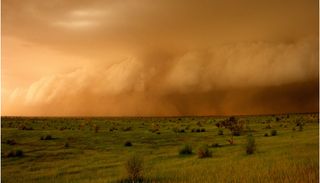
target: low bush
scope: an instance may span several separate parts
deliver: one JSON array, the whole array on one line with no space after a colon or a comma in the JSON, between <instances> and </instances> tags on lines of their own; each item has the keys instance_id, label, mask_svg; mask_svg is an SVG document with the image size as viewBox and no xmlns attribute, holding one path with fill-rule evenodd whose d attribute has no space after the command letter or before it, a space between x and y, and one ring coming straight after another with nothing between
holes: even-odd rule
<instances>
[{"instance_id":1,"label":"low bush","mask_svg":"<svg viewBox=\"0 0 320 183\"><path fill-rule=\"evenodd\" d=\"M115 127L111 127L109 130L110 132L118 130L119 129Z\"/></svg>"},{"instance_id":2,"label":"low bush","mask_svg":"<svg viewBox=\"0 0 320 183\"><path fill-rule=\"evenodd\" d=\"M98 133L100 128L99 126L95 125L93 126L95 133Z\"/></svg>"},{"instance_id":3,"label":"low bush","mask_svg":"<svg viewBox=\"0 0 320 183\"><path fill-rule=\"evenodd\" d=\"M232 132L233 136L240 136L241 134L241 132L237 130L238 131L234 131Z\"/></svg>"},{"instance_id":4,"label":"low bush","mask_svg":"<svg viewBox=\"0 0 320 183\"><path fill-rule=\"evenodd\" d=\"M45 136L41 136L40 140L52 140L53 139L51 135L47 135Z\"/></svg>"},{"instance_id":5,"label":"low bush","mask_svg":"<svg viewBox=\"0 0 320 183\"><path fill-rule=\"evenodd\" d=\"M203 129L202 127L201 132L205 132L206 131L204 127Z\"/></svg>"},{"instance_id":6,"label":"low bush","mask_svg":"<svg viewBox=\"0 0 320 183\"><path fill-rule=\"evenodd\" d=\"M270 135L267 133L265 133L264 136L267 137Z\"/></svg>"},{"instance_id":7,"label":"low bush","mask_svg":"<svg viewBox=\"0 0 320 183\"><path fill-rule=\"evenodd\" d=\"M143 180L143 160L140 156L134 155L127 160L126 164L126 168L128 176L128 178L130 181L131 182L142 182Z\"/></svg>"},{"instance_id":8,"label":"low bush","mask_svg":"<svg viewBox=\"0 0 320 183\"><path fill-rule=\"evenodd\" d=\"M15 145L16 143L17 142L13 139L8 139L7 141L6 139L6 144L11 145Z\"/></svg>"},{"instance_id":9,"label":"low bush","mask_svg":"<svg viewBox=\"0 0 320 183\"><path fill-rule=\"evenodd\" d=\"M201 158L205 158L212 157L212 151L210 151L207 145L205 145L201 146L198 150L198 157Z\"/></svg>"},{"instance_id":10,"label":"low bush","mask_svg":"<svg viewBox=\"0 0 320 183\"><path fill-rule=\"evenodd\" d=\"M186 144L179 150L179 154L182 155L187 155L192 154L192 146L188 144Z\"/></svg>"},{"instance_id":11,"label":"low bush","mask_svg":"<svg viewBox=\"0 0 320 183\"><path fill-rule=\"evenodd\" d=\"M248 134L246 149L246 153L249 154L253 154L255 152L256 148L255 140L252 134L250 134L249 136Z\"/></svg>"},{"instance_id":12,"label":"low bush","mask_svg":"<svg viewBox=\"0 0 320 183\"><path fill-rule=\"evenodd\" d=\"M15 156L18 157L22 157L24 154L22 150L18 149L17 151L16 149Z\"/></svg>"},{"instance_id":13,"label":"low bush","mask_svg":"<svg viewBox=\"0 0 320 183\"><path fill-rule=\"evenodd\" d=\"M216 147L214 148L218 147L222 147L223 146L217 143L215 143L210 146L212 147Z\"/></svg>"},{"instance_id":14,"label":"low bush","mask_svg":"<svg viewBox=\"0 0 320 183\"><path fill-rule=\"evenodd\" d=\"M303 125L299 125L299 131L303 131Z\"/></svg>"},{"instance_id":15,"label":"low bush","mask_svg":"<svg viewBox=\"0 0 320 183\"><path fill-rule=\"evenodd\" d=\"M5 154L4 156L8 158L13 157L15 157L15 152L14 151L10 151L6 153Z\"/></svg>"},{"instance_id":16,"label":"low bush","mask_svg":"<svg viewBox=\"0 0 320 183\"><path fill-rule=\"evenodd\" d=\"M122 128L122 131L127 132L127 131L131 131L132 129L132 127L130 126L128 127L126 127Z\"/></svg>"},{"instance_id":17,"label":"low bush","mask_svg":"<svg viewBox=\"0 0 320 183\"><path fill-rule=\"evenodd\" d=\"M128 146L126 147L131 146L132 146L132 143L130 141L126 141L124 144L124 146Z\"/></svg>"},{"instance_id":18,"label":"low bush","mask_svg":"<svg viewBox=\"0 0 320 183\"><path fill-rule=\"evenodd\" d=\"M218 134L219 135L224 135L224 131L221 129L219 129Z\"/></svg>"},{"instance_id":19,"label":"low bush","mask_svg":"<svg viewBox=\"0 0 320 183\"><path fill-rule=\"evenodd\" d=\"M19 130L33 130L33 128L31 127L29 127L23 124L20 124L18 127Z\"/></svg>"},{"instance_id":20,"label":"low bush","mask_svg":"<svg viewBox=\"0 0 320 183\"><path fill-rule=\"evenodd\" d=\"M278 135L277 134L277 129L276 131L275 129L271 131L271 135L274 136Z\"/></svg>"},{"instance_id":21,"label":"low bush","mask_svg":"<svg viewBox=\"0 0 320 183\"><path fill-rule=\"evenodd\" d=\"M69 143L67 141L64 145L65 148L68 148L69 147Z\"/></svg>"},{"instance_id":22,"label":"low bush","mask_svg":"<svg viewBox=\"0 0 320 183\"><path fill-rule=\"evenodd\" d=\"M16 151L12 150L6 153L5 154L4 156L8 158L13 157L23 157L24 155L23 151L19 149L18 150L14 150Z\"/></svg>"}]
</instances>

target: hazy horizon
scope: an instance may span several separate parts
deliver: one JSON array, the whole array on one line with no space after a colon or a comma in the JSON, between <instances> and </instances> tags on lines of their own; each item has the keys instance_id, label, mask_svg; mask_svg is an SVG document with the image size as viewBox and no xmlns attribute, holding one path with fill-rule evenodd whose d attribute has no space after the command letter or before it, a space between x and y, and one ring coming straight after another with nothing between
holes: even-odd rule
<instances>
[{"instance_id":1,"label":"hazy horizon","mask_svg":"<svg viewBox=\"0 0 320 183\"><path fill-rule=\"evenodd\" d=\"M2 116L111 116L191 116L258 115L279 113L311 113L319 111L319 6L317 0L301 0L267 1L240 0L230 3L221 0L207 1L190 0L136 1L97 0L91 1L61 0L47 1L31 0L27 1L11 0L2 0L2 68L1 72L2 82Z\"/></svg>"}]
</instances>

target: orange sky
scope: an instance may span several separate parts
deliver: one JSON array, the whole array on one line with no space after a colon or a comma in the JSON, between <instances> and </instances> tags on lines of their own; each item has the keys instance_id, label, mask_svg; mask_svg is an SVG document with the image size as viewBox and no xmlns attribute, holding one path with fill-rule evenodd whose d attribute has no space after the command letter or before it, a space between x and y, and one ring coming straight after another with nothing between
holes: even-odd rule
<instances>
[{"instance_id":1,"label":"orange sky","mask_svg":"<svg viewBox=\"0 0 320 183\"><path fill-rule=\"evenodd\" d=\"M159 1L137 0L88 0L84 1L74 0L54 0L50 1L34 0L21 1L17 0L2 0L2 68L1 72L2 82L2 115L31 115L35 116L84 115L115 116L132 115L206 115L280 113L287 112L311 112L318 111L318 74L319 70L318 23L318 0L259 0L240 0L229 2L225 0L163 0Z\"/></svg>"}]
</instances>

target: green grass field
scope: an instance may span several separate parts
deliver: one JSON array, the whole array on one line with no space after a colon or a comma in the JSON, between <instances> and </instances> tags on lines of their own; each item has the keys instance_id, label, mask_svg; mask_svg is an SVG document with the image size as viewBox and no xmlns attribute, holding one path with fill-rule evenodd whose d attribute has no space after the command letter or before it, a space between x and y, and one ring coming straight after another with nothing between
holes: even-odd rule
<instances>
[{"instance_id":1,"label":"green grass field","mask_svg":"<svg viewBox=\"0 0 320 183\"><path fill-rule=\"evenodd\" d=\"M224 128L224 135L218 135L219 128L214 124L227 118L225 117L126 118L32 118L2 117L1 127L1 166L2 170L1 175L2 182L45 182L118 182L127 178L125 165L130 156L134 154L143 157L143 175L145 182L193 182L197 183L228 182L319 182L319 131L318 114L289 114L291 115L261 116L238 116L237 119L245 121L245 128L241 135L234 137L235 145L230 145L227 140L230 136L230 132ZM250 155L246 154L247 137L249 129L251 130L256 142L256 152ZM203 145L208 145L213 157L205 158L198 158L196 150ZM186 144L191 144L194 153L190 155L179 155L179 149ZM10 152L16 152L16 150L23 150L23 157L10 156ZM273 129L277 130L277 136L269 135ZM133 146L125 146L125 141L130 141ZM53 138L49 140L43 140L48 134ZM302 130L296 123L304 123ZM218 144L222 147L213 147L212 144ZM206 132L196 131L202 129ZM269 136L265 137L266 132Z\"/></svg>"}]
</instances>

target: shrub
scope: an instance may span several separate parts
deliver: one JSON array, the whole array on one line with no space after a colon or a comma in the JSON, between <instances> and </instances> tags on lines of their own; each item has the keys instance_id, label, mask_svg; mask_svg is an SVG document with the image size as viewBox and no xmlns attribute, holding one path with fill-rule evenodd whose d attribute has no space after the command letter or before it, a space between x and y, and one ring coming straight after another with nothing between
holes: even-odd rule
<instances>
[{"instance_id":1,"label":"shrub","mask_svg":"<svg viewBox=\"0 0 320 183\"><path fill-rule=\"evenodd\" d=\"M46 135L44 139L45 140L52 140L52 136L50 135Z\"/></svg>"},{"instance_id":2,"label":"shrub","mask_svg":"<svg viewBox=\"0 0 320 183\"><path fill-rule=\"evenodd\" d=\"M113 127L112 127L108 130L111 132L119 129L116 129L118 128Z\"/></svg>"},{"instance_id":3,"label":"shrub","mask_svg":"<svg viewBox=\"0 0 320 183\"><path fill-rule=\"evenodd\" d=\"M133 130L132 129L132 127L128 126L130 127L125 127L121 129L125 132Z\"/></svg>"},{"instance_id":4,"label":"shrub","mask_svg":"<svg viewBox=\"0 0 320 183\"><path fill-rule=\"evenodd\" d=\"M24 154L22 150L18 149L17 151L16 149L15 156L18 157L22 157Z\"/></svg>"},{"instance_id":5,"label":"shrub","mask_svg":"<svg viewBox=\"0 0 320 183\"><path fill-rule=\"evenodd\" d=\"M10 151L6 153L5 156L6 157L10 158L11 157L15 157L15 152L14 151Z\"/></svg>"},{"instance_id":6,"label":"shrub","mask_svg":"<svg viewBox=\"0 0 320 183\"><path fill-rule=\"evenodd\" d=\"M245 121L241 120L239 120L233 116L232 116L227 119L220 122L218 122L220 123L215 125L218 127L222 127L227 129L230 130L231 134L231 139L228 140L230 144L234 144L233 136L236 135L240 135L240 134L243 130L245 123Z\"/></svg>"},{"instance_id":7,"label":"shrub","mask_svg":"<svg viewBox=\"0 0 320 183\"><path fill-rule=\"evenodd\" d=\"M6 139L6 144L11 145L15 145L16 143L17 142L13 139L8 139L7 141Z\"/></svg>"},{"instance_id":8,"label":"shrub","mask_svg":"<svg viewBox=\"0 0 320 183\"><path fill-rule=\"evenodd\" d=\"M5 156L6 157L8 158L13 157L23 157L24 154L22 150L19 149L15 151L12 150L6 153Z\"/></svg>"},{"instance_id":9,"label":"shrub","mask_svg":"<svg viewBox=\"0 0 320 183\"><path fill-rule=\"evenodd\" d=\"M294 127L291 129L294 131L296 131L296 128Z\"/></svg>"},{"instance_id":10,"label":"shrub","mask_svg":"<svg viewBox=\"0 0 320 183\"><path fill-rule=\"evenodd\" d=\"M254 138L252 134L250 134L247 139L246 152L248 154L253 154L256 149L255 139Z\"/></svg>"},{"instance_id":11,"label":"shrub","mask_svg":"<svg viewBox=\"0 0 320 183\"><path fill-rule=\"evenodd\" d=\"M19 130L33 130L33 128L31 127L27 127L26 125L22 124L21 123L18 127Z\"/></svg>"},{"instance_id":12,"label":"shrub","mask_svg":"<svg viewBox=\"0 0 320 183\"><path fill-rule=\"evenodd\" d=\"M276 131L275 129L271 131L271 135L274 136L278 135L277 134L277 129Z\"/></svg>"},{"instance_id":13,"label":"shrub","mask_svg":"<svg viewBox=\"0 0 320 183\"><path fill-rule=\"evenodd\" d=\"M53 139L51 135L47 135L45 136L41 136L40 140L52 140Z\"/></svg>"},{"instance_id":14,"label":"shrub","mask_svg":"<svg viewBox=\"0 0 320 183\"><path fill-rule=\"evenodd\" d=\"M132 146L132 143L130 141L126 141L124 144L124 146Z\"/></svg>"},{"instance_id":15,"label":"shrub","mask_svg":"<svg viewBox=\"0 0 320 183\"><path fill-rule=\"evenodd\" d=\"M219 129L218 134L219 135L224 135L224 133L222 129Z\"/></svg>"},{"instance_id":16,"label":"shrub","mask_svg":"<svg viewBox=\"0 0 320 183\"><path fill-rule=\"evenodd\" d=\"M142 182L143 178L143 161L141 157L136 155L134 155L130 157L126 163L126 168L128 176L128 179L133 182Z\"/></svg>"},{"instance_id":17,"label":"shrub","mask_svg":"<svg viewBox=\"0 0 320 183\"><path fill-rule=\"evenodd\" d=\"M265 127L267 129L271 129L272 128L270 124L269 124Z\"/></svg>"},{"instance_id":18,"label":"shrub","mask_svg":"<svg viewBox=\"0 0 320 183\"><path fill-rule=\"evenodd\" d=\"M234 136L240 136L241 134L241 132L237 130L238 131L233 131L232 134Z\"/></svg>"},{"instance_id":19,"label":"shrub","mask_svg":"<svg viewBox=\"0 0 320 183\"><path fill-rule=\"evenodd\" d=\"M207 145L205 145L201 146L198 150L198 156L199 158L203 158L212 157L212 151L210 151Z\"/></svg>"},{"instance_id":20,"label":"shrub","mask_svg":"<svg viewBox=\"0 0 320 183\"><path fill-rule=\"evenodd\" d=\"M205 132L206 131L204 127L203 129L202 127L201 132Z\"/></svg>"},{"instance_id":21,"label":"shrub","mask_svg":"<svg viewBox=\"0 0 320 183\"><path fill-rule=\"evenodd\" d=\"M220 144L216 143L215 143L210 146L212 147L222 147Z\"/></svg>"},{"instance_id":22,"label":"shrub","mask_svg":"<svg viewBox=\"0 0 320 183\"><path fill-rule=\"evenodd\" d=\"M99 126L95 125L93 125L93 126L95 133L98 133L100 128Z\"/></svg>"},{"instance_id":23,"label":"shrub","mask_svg":"<svg viewBox=\"0 0 320 183\"><path fill-rule=\"evenodd\" d=\"M65 148L68 148L69 147L69 143L67 141L64 145Z\"/></svg>"},{"instance_id":24,"label":"shrub","mask_svg":"<svg viewBox=\"0 0 320 183\"><path fill-rule=\"evenodd\" d=\"M186 144L179 150L179 154L182 155L187 155L192 154L192 146L188 144Z\"/></svg>"},{"instance_id":25,"label":"shrub","mask_svg":"<svg viewBox=\"0 0 320 183\"><path fill-rule=\"evenodd\" d=\"M190 131L192 132L196 132L196 129L194 128Z\"/></svg>"},{"instance_id":26,"label":"shrub","mask_svg":"<svg viewBox=\"0 0 320 183\"><path fill-rule=\"evenodd\" d=\"M267 133L265 133L264 136L267 137L270 135Z\"/></svg>"},{"instance_id":27,"label":"shrub","mask_svg":"<svg viewBox=\"0 0 320 183\"><path fill-rule=\"evenodd\" d=\"M201 130L199 127L197 130L196 128L196 132L199 132L197 133L201 132Z\"/></svg>"},{"instance_id":28,"label":"shrub","mask_svg":"<svg viewBox=\"0 0 320 183\"><path fill-rule=\"evenodd\" d=\"M303 131L303 125L299 125L299 131Z\"/></svg>"}]
</instances>

